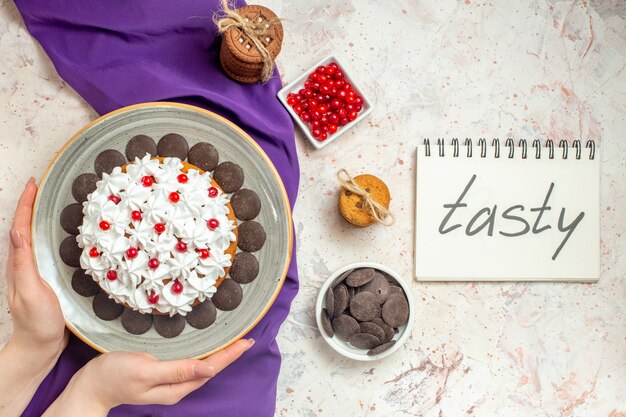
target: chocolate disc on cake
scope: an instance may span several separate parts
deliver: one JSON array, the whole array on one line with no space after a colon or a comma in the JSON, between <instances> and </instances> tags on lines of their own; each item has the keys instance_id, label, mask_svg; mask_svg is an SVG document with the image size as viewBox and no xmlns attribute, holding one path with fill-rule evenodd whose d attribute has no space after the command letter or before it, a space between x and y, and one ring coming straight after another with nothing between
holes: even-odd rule
<instances>
[{"instance_id":1,"label":"chocolate disc on cake","mask_svg":"<svg viewBox=\"0 0 626 417\"><path fill-rule=\"evenodd\" d=\"M126 147L126 151L125 151L127 159L132 162L137 158L143 158L147 154L148 154L154 157L158 156L157 149L157 145L151 137L144 135L137 135L130 139Z\"/></svg>"},{"instance_id":2,"label":"chocolate disc on cake","mask_svg":"<svg viewBox=\"0 0 626 417\"><path fill-rule=\"evenodd\" d=\"M263 227L257 221L248 221L240 224L238 229L239 237L238 245L241 250L247 252L255 252L261 249L265 243L266 233Z\"/></svg>"},{"instance_id":3,"label":"chocolate disc on cake","mask_svg":"<svg viewBox=\"0 0 626 417\"><path fill-rule=\"evenodd\" d=\"M72 235L65 238L61 243L59 249L59 254L63 262L67 265L73 267L80 267L80 257L83 250L79 247L75 236Z\"/></svg>"},{"instance_id":4,"label":"chocolate disc on cake","mask_svg":"<svg viewBox=\"0 0 626 417\"><path fill-rule=\"evenodd\" d=\"M243 292L240 284L232 279L225 279L217 289L216 293L213 295L212 300L217 308L223 311L230 311L238 307L242 300Z\"/></svg>"},{"instance_id":5,"label":"chocolate disc on cake","mask_svg":"<svg viewBox=\"0 0 626 417\"><path fill-rule=\"evenodd\" d=\"M94 169L97 175L101 177L103 173L110 174L113 170L116 167L125 165L127 161L123 154L116 150L112 149L107 149L99 154L96 158L94 164Z\"/></svg>"},{"instance_id":6,"label":"chocolate disc on cake","mask_svg":"<svg viewBox=\"0 0 626 417\"><path fill-rule=\"evenodd\" d=\"M204 171L213 171L218 166L219 160L219 154L216 148L211 144L204 142L200 142L195 145L189 150L188 157L189 162Z\"/></svg>"},{"instance_id":7,"label":"chocolate disc on cake","mask_svg":"<svg viewBox=\"0 0 626 417\"><path fill-rule=\"evenodd\" d=\"M121 315L124 309L122 305L117 303L112 299L108 298L108 296L105 292L101 291L95 296L93 300L92 305L94 312L97 316L103 320L109 321L115 319Z\"/></svg>"},{"instance_id":8,"label":"chocolate disc on cake","mask_svg":"<svg viewBox=\"0 0 626 417\"><path fill-rule=\"evenodd\" d=\"M171 317L166 315L154 315L153 320L154 327L157 333L166 338L172 338L178 336L184 329L186 321L184 317L176 313L175 315Z\"/></svg>"},{"instance_id":9,"label":"chocolate disc on cake","mask_svg":"<svg viewBox=\"0 0 626 417\"><path fill-rule=\"evenodd\" d=\"M153 316L150 314L143 314L137 311L127 308L125 308L121 316L121 323L126 331L132 334L138 335L142 334L146 332L151 328L153 321Z\"/></svg>"},{"instance_id":10,"label":"chocolate disc on cake","mask_svg":"<svg viewBox=\"0 0 626 417\"><path fill-rule=\"evenodd\" d=\"M71 284L75 292L82 296L87 297L95 296L100 290L99 285L94 281L90 275L87 275L83 269L76 269L73 274Z\"/></svg>"},{"instance_id":11,"label":"chocolate disc on cake","mask_svg":"<svg viewBox=\"0 0 626 417\"><path fill-rule=\"evenodd\" d=\"M74 180L72 184L72 194L75 199L80 203L86 201L89 194L95 190L97 186L96 184L100 179L96 174L90 173L83 173Z\"/></svg>"},{"instance_id":12,"label":"chocolate disc on cake","mask_svg":"<svg viewBox=\"0 0 626 417\"><path fill-rule=\"evenodd\" d=\"M189 324L193 327L199 329L203 329L208 327L214 323L216 318L217 311L215 306L211 300L208 299L203 302L197 306L193 307L192 311L187 314L186 319Z\"/></svg>"},{"instance_id":13,"label":"chocolate disc on cake","mask_svg":"<svg viewBox=\"0 0 626 417\"><path fill-rule=\"evenodd\" d=\"M235 256L234 260L229 272L230 277L238 283L245 284L252 282L257 276L259 272L259 262L253 254L246 252L238 252Z\"/></svg>"},{"instance_id":14,"label":"chocolate disc on cake","mask_svg":"<svg viewBox=\"0 0 626 417\"><path fill-rule=\"evenodd\" d=\"M234 213L238 219L245 221L254 219L259 213L261 209L261 202L258 196L254 191L247 189L241 189L232 195L230 202L233 208Z\"/></svg>"},{"instance_id":15,"label":"chocolate disc on cake","mask_svg":"<svg viewBox=\"0 0 626 417\"><path fill-rule=\"evenodd\" d=\"M64 208L61 213L60 218L60 222L62 229L69 233L76 236L79 232L78 228L82 223L83 217L82 208L82 204L78 203L72 203Z\"/></svg>"},{"instance_id":16,"label":"chocolate disc on cake","mask_svg":"<svg viewBox=\"0 0 626 417\"><path fill-rule=\"evenodd\" d=\"M226 193L233 193L242 187L244 180L244 173L241 167L233 162L228 161L222 163L216 167L213 173L213 178Z\"/></svg>"},{"instance_id":17,"label":"chocolate disc on cake","mask_svg":"<svg viewBox=\"0 0 626 417\"><path fill-rule=\"evenodd\" d=\"M163 136L159 141L157 146L157 150L158 156L163 157L175 157L184 160L188 157L189 147L186 139L182 136L174 133L170 133Z\"/></svg>"}]
</instances>

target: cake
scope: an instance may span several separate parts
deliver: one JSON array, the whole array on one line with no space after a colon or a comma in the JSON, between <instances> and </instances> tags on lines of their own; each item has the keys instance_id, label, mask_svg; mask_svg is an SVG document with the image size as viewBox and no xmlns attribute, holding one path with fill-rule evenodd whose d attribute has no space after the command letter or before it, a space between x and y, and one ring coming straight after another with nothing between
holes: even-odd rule
<instances>
[{"instance_id":1,"label":"cake","mask_svg":"<svg viewBox=\"0 0 626 417\"><path fill-rule=\"evenodd\" d=\"M102 172L102 178L83 204L83 220L75 240L81 249L80 266L112 299L128 308L143 314L186 315L195 306L212 297L231 266L237 247L237 223L229 197L213 179L211 174L176 157L154 157L146 153L142 158L135 157L134 162L114 167L110 173Z\"/></svg>"}]
</instances>

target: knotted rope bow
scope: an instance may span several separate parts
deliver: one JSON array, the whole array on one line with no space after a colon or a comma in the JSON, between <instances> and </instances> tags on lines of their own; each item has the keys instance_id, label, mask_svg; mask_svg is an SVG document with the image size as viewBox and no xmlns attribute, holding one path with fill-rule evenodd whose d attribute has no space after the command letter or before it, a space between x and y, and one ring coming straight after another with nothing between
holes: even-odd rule
<instances>
[{"instance_id":1,"label":"knotted rope bow","mask_svg":"<svg viewBox=\"0 0 626 417\"><path fill-rule=\"evenodd\" d=\"M213 20L220 34L224 33L231 28L237 28L250 40L260 53L263 62L263 66L261 74L261 81L266 82L271 78L274 66L274 60L273 58L261 40L265 34L278 19L272 21L268 21L265 25L258 25L258 22L254 22L238 13L234 6L230 4L228 0L221 0L222 11L214 13Z\"/></svg>"},{"instance_id":2,"label":"knotted rope bow","mask_svg":"<svg viewBox=\"0 0 626 417\"><path fill-rule=\"evenodd\" d=\"M395 222L395 217L388 208L385 207L381 204L375 201L369 192L356 183L353 177L348 173L346 169L342 168L337 172L337 179L342 187L347 190L362 197L363 200L370 210L372 217L379 223L385 226L392 226Z\"/></svg>"}]
</instances>

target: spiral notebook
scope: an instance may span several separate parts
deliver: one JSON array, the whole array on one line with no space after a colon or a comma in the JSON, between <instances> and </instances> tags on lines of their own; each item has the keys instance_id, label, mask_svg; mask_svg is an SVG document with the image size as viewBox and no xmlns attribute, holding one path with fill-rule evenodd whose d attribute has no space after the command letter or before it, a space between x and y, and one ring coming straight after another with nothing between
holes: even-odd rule
<instances>
[{"instance_id":1,"label":"spiral notebook","mask_svg":"<svg viewBox=\"0 0 626 417\"><path fill-rule=\"evenodd\" d=\"M599 200L599 154L593 141L589 141L583 146L579 140L570 145L563 140L557 147L552 141L541 143L537 140L530 144L523 140L515 143L510 139L503 143L496 139L489 142L483 139L473 143L469 138L462 143L455 139L449 142L439 139L437 143L426 140L417 148L416 217L416 275L418 280L429 281L596 281L600 273Z\"/></svg>"}]
</instances>

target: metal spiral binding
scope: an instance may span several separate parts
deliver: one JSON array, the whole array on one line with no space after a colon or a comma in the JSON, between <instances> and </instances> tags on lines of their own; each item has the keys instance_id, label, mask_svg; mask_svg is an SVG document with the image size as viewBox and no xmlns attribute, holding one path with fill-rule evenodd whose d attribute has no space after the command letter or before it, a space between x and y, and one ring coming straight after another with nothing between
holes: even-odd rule
<instances>
[{"instance_id":1,"label":"metal spiral binding","mask_svg":"<svg viewBox=\"0 0 626 417\"><path fill-rule=\"evenodd\" d=\"M508 159L514 159L516 148L521 148L521 159L527 159L528 155L528 141L525 139L520 139L516 147L513 138L508 138L503 146L508 147ZM562 152L562 159L567 159L569 155L569 145L567 140L559 140L559 147ZM572 146L575 151L575 159L581 159L583 149L581 140L574 140ZM485 138L480 138L477 143L480 148L480 158L487 158L487 143ZM469 159L473 156L473 142L471 138L465 138L463 145L466 149L466 154ZM540 139L534 139L531 146L535 149L535 159L541 159L541 152L542 148ZM595 159L595 149L596 145L594 140L588 140L584 148L589 149L589 159ZM451 140L451 146L453 147L452 156L459 157L460 153L460 145L458 137ZM553 140L548 139L545 143L544 147L548 148L548 159L554 159L554 152L555 148ZM490 144L494 149L494 158L500 158L500 139L494 138ZM437 138L438 155L445 158L445 139ZM431 157L431 146L430 139L427 138L422 141L425 148L425 155Z\"/></svg>"}]
</instances>

